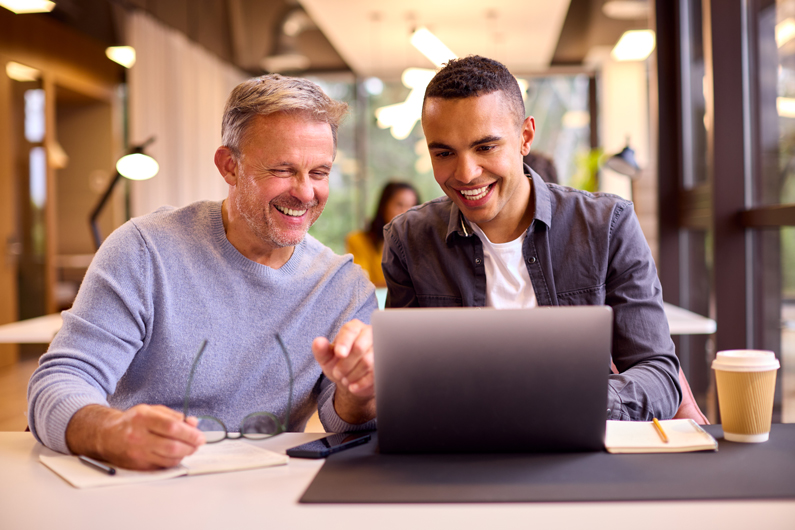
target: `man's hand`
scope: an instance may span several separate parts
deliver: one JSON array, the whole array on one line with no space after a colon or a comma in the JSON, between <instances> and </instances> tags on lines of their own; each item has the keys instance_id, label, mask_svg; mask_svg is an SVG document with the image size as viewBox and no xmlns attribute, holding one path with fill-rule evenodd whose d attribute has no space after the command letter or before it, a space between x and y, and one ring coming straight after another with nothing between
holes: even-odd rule
<instances>
[{"instance_id":1,"label":"man's hand","mask_svg":"<svg viewBox=\"0 0 795 530\"><path fill-rule=\"evenodd\" d=\"M335 409L340 418L349 423L356 424L363 423L375 418L375 397L374 388L372 327L357 320L352 320L342 327L332 343L320 336L313 341L312 348L316 360L327 377L336 384L337 390L334 401Z\"/></svg>"},{"instance_id":2,"label":"man's hand","mask_svg":"<svg viewBox=\"0 0 795 530\"><path fill-rule=\"evenodd\" d=\"M151 470L175 466L186 456L193 454L205 441L203 433L196 428L198 421L195 417L190 417L185 421L183 415L162 405L152 405L141 404L124 411L97 405L90 405L78 410L69 422L66 432L66 442L71 452L103 460L124 468L140 470Z\"/></svg>"}]
</instances>

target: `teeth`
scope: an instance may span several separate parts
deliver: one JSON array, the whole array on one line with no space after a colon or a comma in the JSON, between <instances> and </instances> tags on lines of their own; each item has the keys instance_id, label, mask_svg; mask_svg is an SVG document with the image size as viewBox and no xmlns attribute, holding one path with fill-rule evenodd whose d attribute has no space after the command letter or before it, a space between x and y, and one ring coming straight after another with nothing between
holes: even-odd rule
<instances>
[{"instance_id":1,"label":"teeth","mask_svg":"<svg viewBox=\"0 0 795 530\"><path fill-rule=\"evenodd\" d=\"M478 188L464 190L460 190L460 192L464 197L465 199L474 201L483 198L488 193L489 185Z\"/></svg>"},{"instance_id":2,"label":"teeth","mask_svg":"<svg viewBox=\"0 0 795 530\"><path fill-rule=\"evenodd\" d=\"M278 210L286 215L291 216L297 217L301 216L305 214L307 210L306 209L300 210L295 210L279 206L275 206Z\"/></svg>"}]
</instances>

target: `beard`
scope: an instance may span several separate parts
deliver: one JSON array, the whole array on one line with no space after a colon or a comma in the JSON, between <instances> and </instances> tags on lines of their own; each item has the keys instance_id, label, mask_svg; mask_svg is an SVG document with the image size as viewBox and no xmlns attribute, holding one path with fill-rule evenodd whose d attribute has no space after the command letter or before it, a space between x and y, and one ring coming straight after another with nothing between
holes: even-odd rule
<instances>
[{"instance_id":1,"label":"beard","mask_svg":"<svg viewBox=\"0 0 795 530\"><path fill-rule=\"evenodd\" d=\"M322 204L316 199L305 204L288 194L282 194L273 199L267 204L263 204L257 200L255 190L248 178L243 177L238 185L239 189L234 199L236 208L251 231L261 240L265 243L277 247L289 247L298 245L302 242L308 230L319 218L325 206L325 200ZM305 218L305 224L300 228L286 227L280 223L280 213L275 210L277 206L283 209L302 210L306 209Z\"/></svg>"}]
</instances>

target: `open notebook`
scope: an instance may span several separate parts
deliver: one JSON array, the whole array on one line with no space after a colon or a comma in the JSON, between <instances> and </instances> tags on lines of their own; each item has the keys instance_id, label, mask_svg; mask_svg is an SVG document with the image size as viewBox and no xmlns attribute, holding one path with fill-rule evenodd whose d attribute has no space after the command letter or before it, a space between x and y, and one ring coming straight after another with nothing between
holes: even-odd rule
<instances>
[{"instance_id":1,"label":"open notebook","mask_svg":"<svg viewBox=\"0 0 795 530\"><path fill-rule=\"evenodd\" d=\"M669 453L718 450L718 442L692 419L660 420L663 429L669 439L668 443L664 443L652 422L632 421L607 421L605 443L608 453Z\"/></svg>"},{"instance_id":2,"label":"open notebook","mask_svg":"<svg viewBox=\"0 0 795 530\"><path fill-rule=\"evenodd\" d=\"M163 480L183 476L235 471L286 464L290 460L287 456L246 443L237 441L203 445L194 455L184 458L180 466L156 471L135 471L118 468L115 475L108 475L84 464L76 456L64 455L48 450L39 457L41 462L76 488L86 488L108 486Z\"/></svg>"}]
</instances>

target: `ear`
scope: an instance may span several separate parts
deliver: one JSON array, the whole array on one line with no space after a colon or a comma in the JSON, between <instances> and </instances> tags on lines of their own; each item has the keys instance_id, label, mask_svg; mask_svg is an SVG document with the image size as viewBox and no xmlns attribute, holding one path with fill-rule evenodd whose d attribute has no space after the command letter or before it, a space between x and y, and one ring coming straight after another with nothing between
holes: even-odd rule
<instances>
[{"instance_id":1,"label":"ear","mask_svg":"<svg viewBox=\"0 0 795 530\"><path fill-rule=\"evenodd\" d=\"M522 156L526 156L529 152L535 135L535 124L534 117L530 116L523 121L521 132L521 152Z\"/></svg>"},{"instance_id":2,"label":"ear","mask_svg":"<svg viewBox=\"0 0 795 530\"><path fill-rule=\"evenodd\" d=\"M237 181L237 162L230 149L224 146L221 146L215 151L214 162L221 175L230 186L236 185Z\"/></svg>"}]
</instances>

